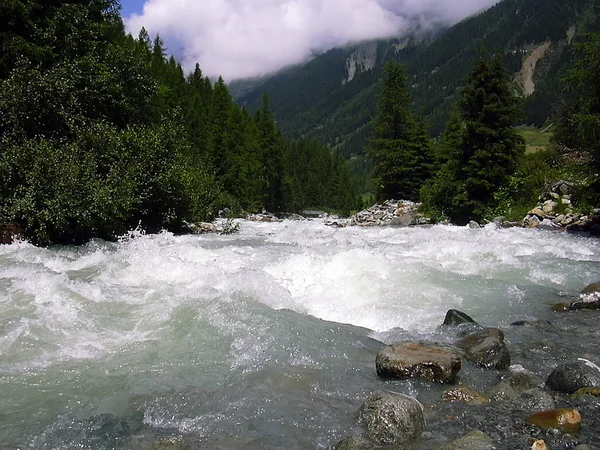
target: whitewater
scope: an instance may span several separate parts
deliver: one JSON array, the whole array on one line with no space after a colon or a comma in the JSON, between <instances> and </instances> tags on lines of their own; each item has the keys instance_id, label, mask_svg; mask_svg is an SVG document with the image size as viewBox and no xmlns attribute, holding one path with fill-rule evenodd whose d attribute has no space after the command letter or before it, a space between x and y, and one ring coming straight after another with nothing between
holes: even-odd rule
<instances>
[{"instance_id":1,"label":"whitewater","mask_svg":"<svg viewBox=\"0 0 600 450\"><path fill-rule=\"evenodd\" d=\"M240 232L230 235L211 234L178 236L165 232L153 236L134 232L114 243L96 240L82 247L37 248L24 241L0 247L0 448L65 449L151 448L158 442L185 442L193 448L327 448L346 436L360 432L354 414L373 390L390 388L427 399L440 394L416 382L380 380L375 373L374 356L384 343L405 339L444 340L438 329L448 308L464 311L483 325L504 329L510 346L532 338L528 331L511 331L511 323L519 320L556 321L550 305L571 300L586 285L600 280L600 241L586 236L540 230L438 226L427 228L329 227L319 220L271 222L240 221ZM514 362L542 375L569 353L578 351L600 364L598 345L567 333L573 340L533 363L526 354L513 356ZM568 324L555 334L563 340ZM482 374L482 385L491 380Z\"/></svg>"}]
</instances>

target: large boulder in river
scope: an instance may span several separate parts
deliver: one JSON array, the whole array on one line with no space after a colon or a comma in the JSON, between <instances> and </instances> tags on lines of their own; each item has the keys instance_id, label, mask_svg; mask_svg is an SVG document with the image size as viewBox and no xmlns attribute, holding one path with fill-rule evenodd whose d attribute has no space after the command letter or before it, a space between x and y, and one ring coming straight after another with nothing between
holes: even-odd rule
<instances>
[{"instance_id":1,"label":"large boulder in river","mask_svg":"<svg viewBox=\"0 0 600 450\"><path fill-rule=\"evenodd\" d=\"M406 342L395 344L385 347L378 352L376 360L377 375L402 379L419 378L434 382L447 383L453 383L461 367L461 358L459 353L433 343L417 342Z\"/></svg>"},{"instance_id":2,"label":"large boulder in river","mask_svg":"<svg viewBox=\"0 0 600 450\"><path fill-rule=\"evenodd\" d=\"M381 444L396 445L403 444L419 436L425 429L425 422L422 405L416 399L402 394L377 391L365 402L360 411L360 417L368 437L374 441Z\"/></svg>"},{"instance_id":3,"label":"large boulder in river","mask_svg":"<svg viewBox=\"0 0 600 450\"><path fill-rule=\"evenodd\" d=\"M465 352L465 358L476 365L490 369L506 370L510 365L510 355L507 347L504 341L504 335L501 330L493 328L486 328L471 334L460 340L456 345Z\"/></svg>"},{"instance_id":4,"label":"large boulder in river","mask_svg":"<svg viewBox=\"0 0 600 450\"><path fill-rule=\"evenodd\" d=\"M561 364L554 369L546 381L547 386L556 391L572 394L580 389L590 387L600 387L600 369L596 364L582 358L575 361L571 361Z\"/></svg>"},{"instance_id":5,"label":"large boulder in river","mask_svg":"<svg viewBox=\"0 0 600 450\"><path fill-rule=\"evenodd\" d=\"M588 285L581 291L577 300L573 301L570 305L570 310L583 310L600 309L600 282L596 282Z\"/></svg>"}]
</instances>

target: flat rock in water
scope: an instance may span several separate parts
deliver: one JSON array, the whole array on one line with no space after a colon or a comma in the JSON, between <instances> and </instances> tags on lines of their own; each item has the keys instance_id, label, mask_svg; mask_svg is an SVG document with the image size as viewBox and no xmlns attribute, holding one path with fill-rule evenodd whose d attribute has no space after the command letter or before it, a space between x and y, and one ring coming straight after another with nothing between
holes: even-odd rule
<instances>
[{"instance_id":1,"label":"flat rock in water","mask_svg":"<svg viewBox=\"0 0 600 450\"><path fill-rule=\"evenodd\" d=\"M546 385L556 391L563 392L571 394L583 388L596 387L600 387L600 369L596 364L584 359L580 358L575 361L571 361L561 364L555 368L546 380Z\"/></svg>"},{"instance_id":2,"label":"flat rock in water","mask_svg":"<svg viewBox=\"0 0 600 450\"><path fill-rule=\"evenodd\" d=\"M425 429L425 422L422 405L416 399L402 394L377 391L365 402L360 411L360 417L368 437L377 443L393 445L403 444L418 437Z\"/></svg>"},{"instance_id":3,"label":"flat rock in water","mask_svg":"<svg viewBox=\"0 0 600 450\"><path fill-rule=\"evenodd\" d=\"M474 364L485 368L503 370L508 369L510 365L510 355L507 347L504 341L504 335L501 330L493 328L484 328L484 329L471 334L459 341L456 345L465 352L465 358Z\"/></svg>"},{"instance_id":4,"label":"flat rock in water","mask_svg":"<svg viewBox=\"0 0 600 450\"><path fill-rule=\"evenodd\" d=\"M461 358L459 353L448 349L436 344L431 343L405 342L385 347L378 352L376 360L377 375L402 379L419 378L434 382L447 383L453 383L461 367Z\"/></svg>"},{"instance_id":5,"label":"flat rock in water","mask_svg":"<svg viewBox=\"0 0 600 450\"><path fill-rule=\"evenodd\" d=\"M466 435L439 448L439 450L493 450L497 448L494 444L494 442L492 438L486 434L480 431L473 431Z\"/></svg>"},{"instance_id":6,"label":"flat rock in water","mask_svg":"<svg viewBox=\"0 0 600 450\"><path fill-rule=\"evenodd\" d=\"M585 310L600 309L600 282L590 284L581 291L577 300L573 301L570 305L570 310Z\"/></svg>"}]
</instances>

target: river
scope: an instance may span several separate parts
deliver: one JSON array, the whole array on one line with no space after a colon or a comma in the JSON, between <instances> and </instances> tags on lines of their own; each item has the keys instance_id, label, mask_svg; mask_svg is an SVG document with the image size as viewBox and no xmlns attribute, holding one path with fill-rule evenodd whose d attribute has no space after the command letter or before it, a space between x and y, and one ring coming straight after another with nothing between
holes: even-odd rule
<instances>
[{"instance_id":1,"label":"river","mask_svg":"<svg viewBox=\"0 0 600 450\"><path fill-rule=\"evenodd\" d=\"M539 339L562 341L533 360L527 351L514 352L513 361L544 377L560 360L579 354L600 363L597 317L587 313L556 316L549 305L570 300L586 285L600 279L600 240L582 236L539 230L435 226L431 228L332 228L314 220L271 223L242 221L239 233L178 236L167 233L146 236L135 232L116 243L94 241L82 247L37 248L23 241L0 248L0 448L63 449L151 448L158 442L175 447L184 441L193 448L325 448L360 430L354 415L373 390L391 389L417 396L423 402L434 402L441 392L416 382L380 380L375 373L374 356L382 343L402 339L444 340L438 329L448 308L462 309L481 324L505 329L510 351L531 341L534 332L509 326L514 320L559 320L560 326ZM481 372L480 387L485 388L498 376ZM588 443L599 443L598 433L587 433ZM588 334L572 333L584 327Z\"/></svg>"}]
</instances>

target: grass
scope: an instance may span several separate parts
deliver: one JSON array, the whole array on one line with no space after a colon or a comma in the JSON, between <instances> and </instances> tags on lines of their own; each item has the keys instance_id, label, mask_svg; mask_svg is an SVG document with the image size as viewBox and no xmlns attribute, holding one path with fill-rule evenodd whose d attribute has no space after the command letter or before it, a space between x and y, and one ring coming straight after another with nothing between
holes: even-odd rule
<instances>
[{"instance_id":1,"label":"grass","mask_svg":"<svg viewBox=\"0 0 600 450\"><path fill-rule=\"evenodd\" d=\"M529 127L524 127L518 129L519 134L523 137L526 143L526 153L535 153L546 149L549 147L551 138L552 138L553 134L550 127L540 130L535 128Z\"/></svg>"}]
</instances>

